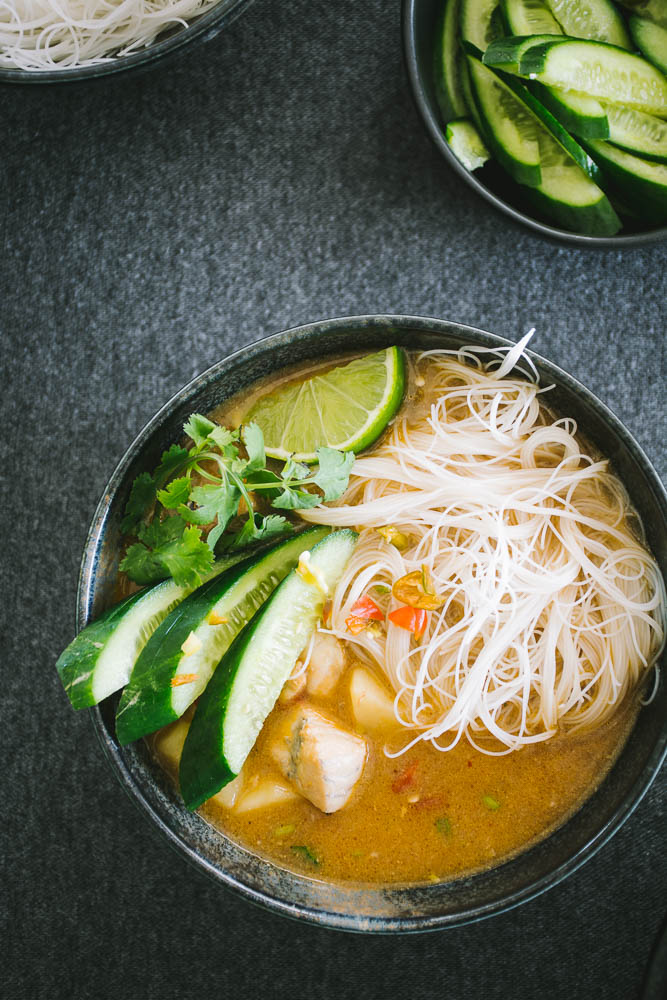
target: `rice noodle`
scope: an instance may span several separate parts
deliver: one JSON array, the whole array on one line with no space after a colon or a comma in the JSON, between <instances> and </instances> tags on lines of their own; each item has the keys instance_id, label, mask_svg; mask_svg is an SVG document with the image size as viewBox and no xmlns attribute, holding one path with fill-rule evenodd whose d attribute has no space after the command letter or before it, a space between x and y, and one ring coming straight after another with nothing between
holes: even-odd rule
<instances>
[{"instance_id":1,"label":"rice noodle","mask_svg":"<svg viewBox=\"0 0 667 1000\"><path fill-rule=\"evenodd\" d=\"M307 520L336 527L357 526L360 542L333 596L331 630L379 669L395 692L396 717L414 735L400 753L421 739L448 750L464 737L487 753L505 753L566 731L590 729L604 722L655 663L664 642L665 592L660 570L642 542L640 522L620 481L610 472L606 461L585 453L572 418L556 419L544 405L536 371L524 353L526 337L499 362L498 353L472 348L422 353L415 362L416 385L424 384L422 399L396 420L381 443L355 463L349 489L338 504L302 512ZM391 624L353 636L344 627L352 605L374 585L386 587L425 564L445 605L429 613L427 630L418 645L410 633ZM391 524L409 537L409 546L400 552L374 529ZM392 594L374 597L387 613L400 604Z\"/></svg>"},{"instance_id":2,"label":"rice noodle","mask_svg":"<svg viewBox=\"0 0 667 1000\"><path fill-rule=\"evenodd\" d=\"M97 64L128 54L151 44L162 31L174 25L188 26L191 19L200 15L217 4L220 0L0 0L0 64L35 71Z\"/></svg>"}]
</instances>

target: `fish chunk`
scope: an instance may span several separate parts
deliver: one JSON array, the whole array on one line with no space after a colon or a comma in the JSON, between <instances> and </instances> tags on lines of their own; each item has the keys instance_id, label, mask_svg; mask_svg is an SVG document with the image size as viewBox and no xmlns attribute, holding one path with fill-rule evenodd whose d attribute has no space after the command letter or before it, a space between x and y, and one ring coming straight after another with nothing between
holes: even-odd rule
<instances>
[{"instance_id":1,"label":"fish chunk","mask_svg":"<svg viewBox=\"0 0 667 1000\"><path fill-rule=\"evenodd\" d=\"M367 745L364 739L342 728L335 722L327 718L306 705L299 705L290 713L283 736L273 752L274 759L283 773L294 785L299 792L325 813L332 813L341 809L348 801L354 787L362 773L367 754Z\"/></svg>"},{"instance_id":2,"label":"fish chunk","mask_svg":"<svg viewBox=\"0 0 667 1000\"><path fill-rule=\"evenodd\" d=\"M341 644L335 636L326 633L316 632L314 639L307 672L307 687L308 693L315 696L324 697L331 693L338 682L345 667L345 653Z\"/></svg>"}]
</instances>

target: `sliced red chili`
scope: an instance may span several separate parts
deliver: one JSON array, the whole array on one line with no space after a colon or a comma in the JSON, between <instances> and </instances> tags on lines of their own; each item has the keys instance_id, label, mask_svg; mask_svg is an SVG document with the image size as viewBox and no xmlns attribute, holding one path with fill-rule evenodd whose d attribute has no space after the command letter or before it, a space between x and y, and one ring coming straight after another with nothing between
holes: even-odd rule
<instances>
[{"instance_id":1,"label":"sliced red chili","mask_svg":"<svg viewBox=\"0 0 667 1000\"><path fill-rule=\"evenodd\" d=\"M363 631L369 621L384 621L384 615L379 606L368 596L364 595L351 607L351 613L346 619L346 627L351 634L356 635Z\"/></svg>"},{"instance_id":2,"label":"sliced red chili","mask_svg":"<svg viewBox=\"0 0 667 1000\"><path fill-rule=\"evenodd\" d=\"M351 607L350 611L352 616L363 619L375 620L380 621L384 620L384 614L378 605L368 596L364 595Z\"/></svg>"},{"instance_id":3,"label":"sliced red chili","mask_svg":"<svg viewBox=\"0 0 667 1000\"><path fill-rule=\"evenodd\" d=\"M388 614L388 618L394 625L405 630L412 632L418 642L423 636L427 626L428 616L426 610L415 608L407 605L398 608Z\"/></svg>"},{"instance_id":4,"label":"sliced red chili","mask_svg":"<svg viewBox=\"0 0 667 1000\"><path fill-rule=\"evenodd\" d=\"M418 762L416 761L406 767L395 779L392 784L392 791L395 793L400 793L413 785L418 767Z\"/></svg>"}]
</instances>

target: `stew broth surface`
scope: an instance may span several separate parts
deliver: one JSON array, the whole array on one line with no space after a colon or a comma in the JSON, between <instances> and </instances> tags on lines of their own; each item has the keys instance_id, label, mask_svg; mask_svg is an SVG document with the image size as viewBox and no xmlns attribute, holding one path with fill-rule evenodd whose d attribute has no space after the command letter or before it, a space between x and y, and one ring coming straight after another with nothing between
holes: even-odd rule
<instances>
[{"instance_id":1,"label":"stew broth surface","mask_svg":"<svg viewBox=\"0 0 667 1000\"><path fill-rule=\"evenodd\" d=\"M394 731L382 739L368 737L369 758L350 802L339 812L327 815L302 798L239 814L211 800L200 810L207 820L240 845L280 866L329 881L381 883L443 881L493 866L536 843L566 821L597 788L618 755L637 716L638 700L620 709L611 720L592 733L563 735L502 756L489 756L464 741L445 753L421 742L397 758L388 758L383 749L396 750L407 742L407 734ZM244 767L245 781L252 783L256 776L272 776L284 782L272 759L271 750L289 707L278 704L270 715ZM307 697L312 707L358 733L350 707L347 683L354 662L351 658L334 696L325 701ZM173 759L160 752L172 726L152 737L152 747L162 765L176 777ZM312 863L304 851L292 849L307 847L319 864Z\"/></svg>"}]
</instances>

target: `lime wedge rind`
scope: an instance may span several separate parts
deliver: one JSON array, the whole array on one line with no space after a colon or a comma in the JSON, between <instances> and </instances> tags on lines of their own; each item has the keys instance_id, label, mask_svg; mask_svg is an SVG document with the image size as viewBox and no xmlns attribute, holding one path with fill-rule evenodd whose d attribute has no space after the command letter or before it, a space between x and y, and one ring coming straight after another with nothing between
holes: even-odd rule
<instances>
[{"instance_id":1,"label":"lime wedge rind","mask_svg":"<svg viewBox=\"0 0 667 1000\"><path fill-rule=\"evenodd\" d=\"M405 361L401 348L391 347L380 352L360 358L305 381L296 393L292 384L260 398L243 419L258 423L264 433L266 454L274 459L285 460L292 455L299 462L311 463L317 460L316 449L325 445L339 450L357 453L368 447L377 439L397 413L405 391Z\"/></svg>"}]
</instances>

